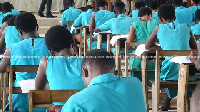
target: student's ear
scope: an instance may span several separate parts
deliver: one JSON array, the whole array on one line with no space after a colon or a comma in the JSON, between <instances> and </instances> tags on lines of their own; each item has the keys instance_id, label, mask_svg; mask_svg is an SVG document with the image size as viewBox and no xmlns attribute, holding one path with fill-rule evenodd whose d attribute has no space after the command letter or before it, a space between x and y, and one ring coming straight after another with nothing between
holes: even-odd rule
<instances>
[{"instance_id":1,"label":"student's ear","mask_svg":"<svg viewBox=\"0 0 200 112\"><path fill-rule=\"evenodd\" d=\"M84 77L88 77L89 75L88 74L88 70L86 68L82 68L82 76Z\"/></svg>"},{"instance_id":2,"label":"student's ear","mask_svg":"<svg viewBox=\"0 0 200 112\"><path fill-rule=\"evenodd\" d=\"M23 36L23 32L20 30L18 30L19 35L22 36Z\"/></svg>"}]
</instances>

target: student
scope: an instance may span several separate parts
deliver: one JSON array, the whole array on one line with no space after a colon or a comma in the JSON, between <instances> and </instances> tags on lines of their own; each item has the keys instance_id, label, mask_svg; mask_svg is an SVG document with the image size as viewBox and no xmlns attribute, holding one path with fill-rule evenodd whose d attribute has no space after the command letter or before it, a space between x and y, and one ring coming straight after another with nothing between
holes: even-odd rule
<instances>
[{"instance_id":1,"label":"student","mask_svg":"<svg viewBox=\"0 0 200 112\"><path fill-rule=\"evenodd\" d=\"M4 17L8 15L13 15L12 12L12 7L10 3L8 2L4 2L1 7L4 14Z\"/></svg>"},{"instance_id":2,"label":"student","mask_svg":"<svg viewBox=\"0 0 200 112\"><path fill-rule=\"evenodd\" d=\"M120 0L114 0L113 5L111 7L111 11L114 12L115 12L114 8L114 4L117 2L123 2Z\"/></svg>"},{"instance_id":3,"label":"student","mask_svg":"<svg viewBox=\"0 0 200 112\"><path fill-rule=\"evenodd\" d=\"M53 57L46 58L46 57L42 59L40 63L35 81L35 89L38 90L43 90L47 82L49 82L50 90L62 90L71 89L69 90L76 89L84 89L84 85L81 73L81 68L82 58L74 58L69 56L73 56L72 49L71 51L72 39L72 35L69 30L68 30L63 26L52 26L47 32L45 36L45 41L46 45ZM59 105L63 107L64 103L54 103L54 105Z\"/></svg>"},{"instance_id":4,"label":"student","mask_svg":"<svg viewBox=\"0 0 200 112\"><path fill-rule=\"evenodd\" d=\"M138 15L140 19L141 20L134 21L130 27L130 31L127 40L128 43L134 42L138 42L142 43L146 42L148 38L151 34L153 30L159 23L157 20L152 19L152 10L150 8L146 7L142 7L139 11ZM141 60L140 62L139 58L130 58L130 61L131 69L136 69L140 70L141 68ZM141 72L131 72L131 76L139 78L141 81ZM154 76L155 72L148 72L148 79L154 79ZM153 69L155 68L155 64L149 62L148 65L148 69ZM150 87L151 85L151 83L148 81L148 84ZM135 53L135 50L134 51Z\"/></svg>"},{"instance_id":5,"label":"student","mask_svg":"<svg viewBox=\"0 0 200 112\"><path fill-rule=\"evenodd\" d=\"M195 13L195 19L197 23L197 24L191 27L193 34L194 35L200 35L200 22L199 24L200 20L200 9L197 9ZM199 40L197 40L197 43L199 43Z\"/></svg>"},{"instance_id":6,"label":"student","mask_svg":"<svg viewBox=\"0 0 200 112\"><path fill-rule=\"evenodd\" d=\"M145 45L146 49L154 51L155 50L183 50L196 49L197 47L194 37L191 30L187 24L181 24L175 23L173 22L175 17L175 10L173 6L171 5L163 5L159 8L158 13L160 20L160 25L155 27L155 28L147 41ZM168 61L172 58L170 57L166 57L162 64L161 72L160 75L160 79L166 81L168 80L173 81L178 81L178 68L179 68L177 63L170 62ZM177 90L178 89L166 88L167 94L168 95L166 99L165 98L165 102L162 107L162 111L167 111L169 108L171 99L175 97L177 94ZM155 45L155 43L157 39L159 40L160 44L160 46ZM190 97L191 89L188 89L188 97ZM191 78L190 76L189 80L192 81L196 80L195 78Z\"/></svg>"},{"instance_id":7,"label":"student","mask_svg":"<svg viewBox=\"0 0 200 112\"><path fill-rule=\"evenodd\" d=\"M91 33L92 32L93 32L95 28L97 28L101 25L105 23L107 21L115 17L115 14L113 12L107 11L107 7L106 4L107 4L105 0L98 0L97 3L97 4L99 11L94 13L92 16L90 23L89 29ZM97 47L97 42L92 42L92 49L96 49ZM103 43L102 46L102 48L106 49L106 44ZM89 47L90 39L87 40L88 47ZM97 35L92 36L95 37L97 37Z\"/></svg>"},{"instance_id":8,"label":"student","mask_svg":"<svg viewBox=\"0 0 200 112\"><path fill-rule=\"evenodd\" d=\"M120 76L114 75L115 66L115 62L114 58L105 58L108 57L112 57L114 56L110 53L104 50L100 49L96 49L87 53L85 58L83 59L82 64L82 68L81 66L83 80L86 88L83 90L70 97L70 99L66 102L61 111L62 112L146 112L143 93L142 86L141 82L136 78L130 77L122 78L118 77Z\"/></svg>"},{"instance_id":9,"label":"student","mask_svg":"<svg viewBox=\"0 0 200 112\"><path fill-rule=\"evenodd\" d=\"M4 14L1 7L2 5L2 3L0 3L0 29L2 25L2 21L4 17Z\"/></svg>"},{"instance_id":10,"label":"student","mask_svg":"<svg viewBox=\"0 0 200 112\"><path fill-rule=\"evenodd\" d=\"M138 13L140 8L145 7L145 4L142 2L135 2L135 6L136 10L132 10L132 12L128 15L131 17L136 20L139 20Z\"/></svg>"},{"instance_id":11,"label":"student","mask_svg":"<svg viewBox=\"0 0 200 112\"><path fill-rule=\"evenodd\" d=\"M20 36L23 40L23 41L13 44L9 47L6 50L4 54L5 57L11 57L9 58L3 58L1 63L0 64L0 72L6 71L5 70L7 65L39 65L40 60L45 56L50 56L50 54L45 44L45 40L42 38L40 38L38 33L37 32L37 21L34 15L30 13L26 12L28 13L23 13L19 15L15 18L15 25L18 31ZM23 112L27 112L29 111L28 104L28 94L13 94L13 111ZM32 72L33 73L21 72L16 72L16 78L15 82L13 86L16 87L20 87L17 82L28 79L34 79L36 75L36 73ZM33 110L36 111L42 111L40 110ZM26 58L22 58L22 56L24 57Z\"/></svg>"},{"instance_id":12,"label":"student","mask_svg":"<svg viewBox=\"0 0 200 112\"><path fill-rule=\"evenodd\" d=\"M13 8L15 7L11 4L12 10L12 14L15 15L19 15L20 13L20 12Z\"/></svg>"},{"instance_id":13,"label":"student","mask_svg":"<svg viewBox=\"0 0 200 112\"><path fill-rule=\"evenodd\" d=\"M185 23L189 25L190 27L193 26L193 21L192 23L193 18L193 14L192 13L189 9L182 6L183 4L183 0L172 0L172 4L174 5L176 9L175 10L175 14L176 20L175 18L175 23L179 23L180 24Z\"/></svg>"},{"instance_id":14,"label":"student","mask_svg":"<svg viewBox=\"0 0 200 112\"><path fill-rule=\"evenodd\" d=\"M80 9L75 9L74 6L74 1L72 0L67 0L69 7L69 9L65 10L62 15L61 23L64 25L66 25L66 22L71 21L75 21L79 16L82 12ZM68 30L70 31L71 30L71 26L70 25Z\"/></svg>"},{"instance_id":15,"label":"student","mask_svg":"<svg viewBox=\"0 0 200 112\"><path fill-rule=\"evenodd\" d=\"M199 82L196 87L194 91L190 100L190 112L200 112L200 105L199 107L200 99L200 95L199 97L200 93L200 82Z\"/></svg>"},{"instance_id":16,"label":"student","mask_svg":"<svg viewBox=\"0 0 200 112\"><path fill-rule=\"evenodd\" d=\"M157 14L158 7L158 3L155 1L151 1L149 5L149 7L152 11L152 18L158 20L159 22L158 12Z\"/></svg>"}]
</instances>

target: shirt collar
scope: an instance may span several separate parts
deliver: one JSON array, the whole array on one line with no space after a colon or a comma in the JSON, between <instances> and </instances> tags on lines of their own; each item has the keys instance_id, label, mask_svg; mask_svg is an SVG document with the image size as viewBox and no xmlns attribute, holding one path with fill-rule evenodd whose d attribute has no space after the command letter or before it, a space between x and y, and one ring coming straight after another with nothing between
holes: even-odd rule
<instances>
[{"instance_id":1,"label":"shirt collar","mask_svg":"<svg viewBox=\"0 0 200 112\"><path fill-rule=\"evenodd\" d=\"M119 76L117 76L112 73L106 73L108 74L103 74L96 77L92 79L89 85L89 86L98 84L112 81L119 79Z\"/></svg>"},{"instance_id":2,"label":"shirt collar","mask_svg":"<svg viewBox=\"0 0 200 112\"><path fill-rule=\"evenodd\" d=\"M88 9L87 12L93 12L93 10L92 9Z\"/></svg>"},{"instance_id":3,"label":"shirt collar","mask_svg":"<svg viewBox=\"0 0 200 112\"><path fill-rule=\"evenodd\" d=\"M119 14L117 18L125 17L125 15L123 14Z\"/></svg>"},{"instance_id":4,"label":"shirt collar","mask_svg":"<svg viewBox=\"0 0 200 112\"><path fill-rule=\"evenodd\" d=\"M181 6L176 8L178 9L177 10L185 9L185 7Z\"/></svg>"},{"instance_id":5,"label":"shirt collar","mask_svg":"<svg viewBox=\"0 0 200 112\"><path fill-rule=\"evenodd\" d=\"M69 9L74 9L74 7L69 7Z\"/></svg>"},{"instance_id":6,"label":"shirt collar","mask_svg":"<svg viewBox=\"0 0 200 112\"><path fill-rule=\"evenodd\" d=\"M5 16L10 15L12 15L12 12L7 12L5 15Z\"/></svg>"}]
</instances>

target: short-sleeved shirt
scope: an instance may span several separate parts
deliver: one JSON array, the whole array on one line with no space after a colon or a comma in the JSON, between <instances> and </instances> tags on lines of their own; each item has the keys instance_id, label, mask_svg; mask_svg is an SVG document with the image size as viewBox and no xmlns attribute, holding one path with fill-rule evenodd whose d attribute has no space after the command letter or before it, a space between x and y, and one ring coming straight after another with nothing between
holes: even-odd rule
<instances>
[{"instance_id":1,"label":"short-sleeved shirt","mask_svg":"<svg viewBox=\"0 0 200 112\"><path fill-rule=\"evenodd\" d=\"M12 11L13 16L14 15L19 15L20 13L20 12L14 9Z\"/></svg>"},{"instance_id":2,"label":"short-sleeved shirt","mask_svg":"<svg viewBox=\"0 0 200 112\"><path fill-rule=\"evenodd\" d=\"M132 10L132 18L136 20L139 20L138 13L140 12L137 10Z\"/></svg>"},{"instance_id":3,"label":"short-sleeved shirt","mask_svg":"<svg viewBox=\"0 0 200 112\"><path fill-rule=\"evenodd\" d=\"M158 12L152 12L152 19L155 19L159 21Z\"/></svg>"},{"instance_id":4,"label":"short-sleeved shirt","mask_svg":"<svg viewBox=\"0 0 200 112\"><path fill-rule=\"evenodd\" d=\"M189 25L189 26L193 26L193 22L192 19L193 21L193 16L192 11L189 10L189 9L182 6L178 7L175 9L175 17L176 15L175 23L179 23L180 24L185 23Z\"/></svg>"},{"instance_id":5,"label":"short-sleeved shirt","mask_svg":"<svg viewBox=\"0 0 200 112\"><path fill-rule=\"evenodd\" d=\"M191 27L191 29L193 33L193 35L200 35L200 23L197 24Z\"/></svg>"},{"instance_id":6,"label":"short-sleeved shirt","mask_svg":"<svg viewBox=\"0 0 200 112\"><path fill-rule=\"evenodd\" d=\"M76 20L75 19L74 26L76 26L77 27L83 25L89 25L90 23L91 18L92 16L93 10L92 9L88 9L87 12L82 12Z\"/></svg>"},{"instance_id":7,"label":"short-sleeved shirt","mask_svg":"<svg viewBox=\"0 0 200 112\"><path fill-rule=\"evenodd\" d=\"M1 12L0 15L0 29L2 26L2 21L4 17L5 17L3 12Z\"/></svg>"},{"instance_id":8,"label":"short-sleeved shirt","mask_svg":"<svg viewBox=\"0 0 200 112\"><path fill-rule=\"evenodd\" d=\"M100 30L103 31L109 30L114 34L125 34L129 32L130 30L131 23L135 20L133 18L127 17L123 14L119 14L117 18L113 18L107 21L103 24L100 26L99 27Z\"/></svg>"},{"instance_id":9,"label":"short-sleeved shirt","mask_svg":"<svg viewBox=\"0 0 200 112\"><path fill-rule=\"evenodd\" d=\"M80 92L72 96L62 108L62 112L146 112L143 93L142 86L141 82L136 78L131 77L125 78L121 78L111 73L107 73L107 74L100 75L92 79L88 87L84 89Z\"/></svg>"},{"instance_id":10,"label":"short-sleeved shirt","mask_svg":"<svg viewBox=\"0 0 200 112\"><path fill-rule=\"evenodd\" d=\"M8 13L4 14L4 18L5 17L8 15L13 15L13 13L11 12L6 12Z\"/></svg>"}]
</instances>

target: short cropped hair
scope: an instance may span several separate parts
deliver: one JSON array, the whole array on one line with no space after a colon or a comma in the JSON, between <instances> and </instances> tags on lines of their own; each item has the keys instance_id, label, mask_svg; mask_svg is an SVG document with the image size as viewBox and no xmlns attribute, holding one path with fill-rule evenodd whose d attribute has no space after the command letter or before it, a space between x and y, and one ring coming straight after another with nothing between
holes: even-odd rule
<instances>
[{"instance_id":1,"label":"short cropped hair","mask_svg":"<svg viewBox=\"0 0 200 112\"><path fill-rule=\"evenodd\" d=\"M158 14L159 18L162 18L166 20L171 20L175 19L175 10L174 6L168 4L165 4L161 5L158 11Z\"/></svg>"},{"instance_id":2,"label":"short cropped hair","mask_svg":"<svg viewBox=\"0 0 200 112\"><path fill-rule=\"evenodd\" d=\"M192 0L195 4L199 4L200 1L198 0Z\"/></svg>"},{"instance_id":3,"label":"short cropped hair","mask_svg":"<svg viewBox=\"0 0 200 112\"><path fill-rule=\"evenodd\" d=\"M135 8L138 9L143 8L141 7L145 7L145 4L142 2L136 2L135 4Z\"/></svg>"},{"instance_id":4,"label":"short cropped hair","mask_svg":"<svg viewBox=\"0 0 200 112\"><path fill-rule=\"evenodd\" d=\"M10 3L8 2L4 2L1 7L2 9L2 11L6 12L10 12L12 9L12 7Z\"/></svg>"},{"instance_id":5,"label":"short cropped hair","mask_svg":"<svg viewBox=\"0 0 200 112\"><path fill-rule=\"evenodd\" d=\"M14 21L16 16L13 16L9 18L7 24L9 26L15 26Z\"/></svg>"},{"instance_id":6,"label":"short cropped hair","mask_svg":"<svg viewBox=\"0 0 200 112\"><path fill-rule=\"evenodd\" d=\"M200 21L200 9L197 9L195 13L195 18L196 20Z\"/></svg>"},{"instance_id":7,"label":"short cropped hair","mask_svg":"<svg viewBox=\"0 0 200 112\"><path fill-rule=\"evenodd\" d=\"M183 4L183 0L172 0L172 4L177 7L180 6L184 5Z\"/></svg>"},{"instance_id":8,"label":"short cropped hair","mask_svg":"<svg viewBox=\"0 0 200 112\"><path fill-rule=\"evenodd\" d=\"M54 26L49 29L45 35L45 42L48 49L56 52L60 52L62 49L66 48L70 48L72 43L72 35L68 29L67 30L64 26L56 25L58 26Z\"/></svg>"},{"instance_id":9,"label":"short cropped hair","mask_svg":"<svg viewBox=\"0 0 200 112\"><path fill-rule=\"evenodd\" d=\"M154 10L156 10L158 7L158 3L156 1L152 1L149 3L149 7Z\"/></svg>"},{"instance_id":10,"label":"short cropped hair","mask_svg":"<svg viewBox=\"0 0 200 112\"><path fill-rule=\"evenodd\" d=\"M14 22L17 29L18 30L20 30L27 33L30 32L35 31L37 26L37 21L35 17L32 13L26 12L21 14L20 14L16 17Z\"/></svg>"},{"instance_id":11,"label":"short cropped hair","mask_svg":"<svg viewBox=\"0 0 200 112\"><path fill-rule=\"evenodd\" d=\"M106 5L108 3L104 0L98 0L97 2L97 6L100 7L102 7Z\"/></svg>"},{"instance_id":12,"label":"short cropped hair","mask_svg":"<svg viewBox=\"0 0 200 112\"><path fill-rule=\"evenodd\" d=\"M2 23L7 22L5 21L9 21L7 20L13 16L14 15L8 15L4 17L2 21Z\"/></svg>"},{"instance_id":13,"label":"short cropped hair","mask_svg":"<svg viewBox=\"0 0 200 112\"><path fill-rule=\"evenodd\" d=\"M102 70L107 69L111 69L115 68L115 61L113 57L113 54L106 51L102 49L95 49L93 50L92 50L86 53L86 55L83 60L82 63L82 68L87 65L92 66L97 65L95 66L99 66Z\"/></svg>"},{"instance_id":14,"label":"short cropped hair","mask_svg":"<svg viewBox=\"0 0 200 112\"><path fill-rule=\"evenodd\" d=\"M74 0L66 0L66 3L69 7L74 5Z\"/></svg>"},{"instance_id":15,"label":"short cropped hair","mask_svg":"<svg viewBox=\"0 0 200 112\"><path fill-rule=\"evenodd\" d=\"M87 5L85 8L86 12L89 8L90 9L94 8L90 5Z\"/></svg>"},{"instance_id":16,"label":"short cropped hair","mask_svg":"<svg viewBox=\"0 0 200 112\"><path fill-rule=\"evenodd\" d=\"M139 11L138 13L138 17L142 17L146 15L152 15L152 10L150 8L146 7L142 7Z\"/></svg>"},{"instance_id":17,"label":"short cropped hair","mask_svg":"<svg viewBox=\"0 0 200 112\"><path fill-rule=\"evenodd\" d=\"M125 10L125 4L122 2L117 2L114 4L114 8L118 10Z\"/></svg>"}]
</instances>

